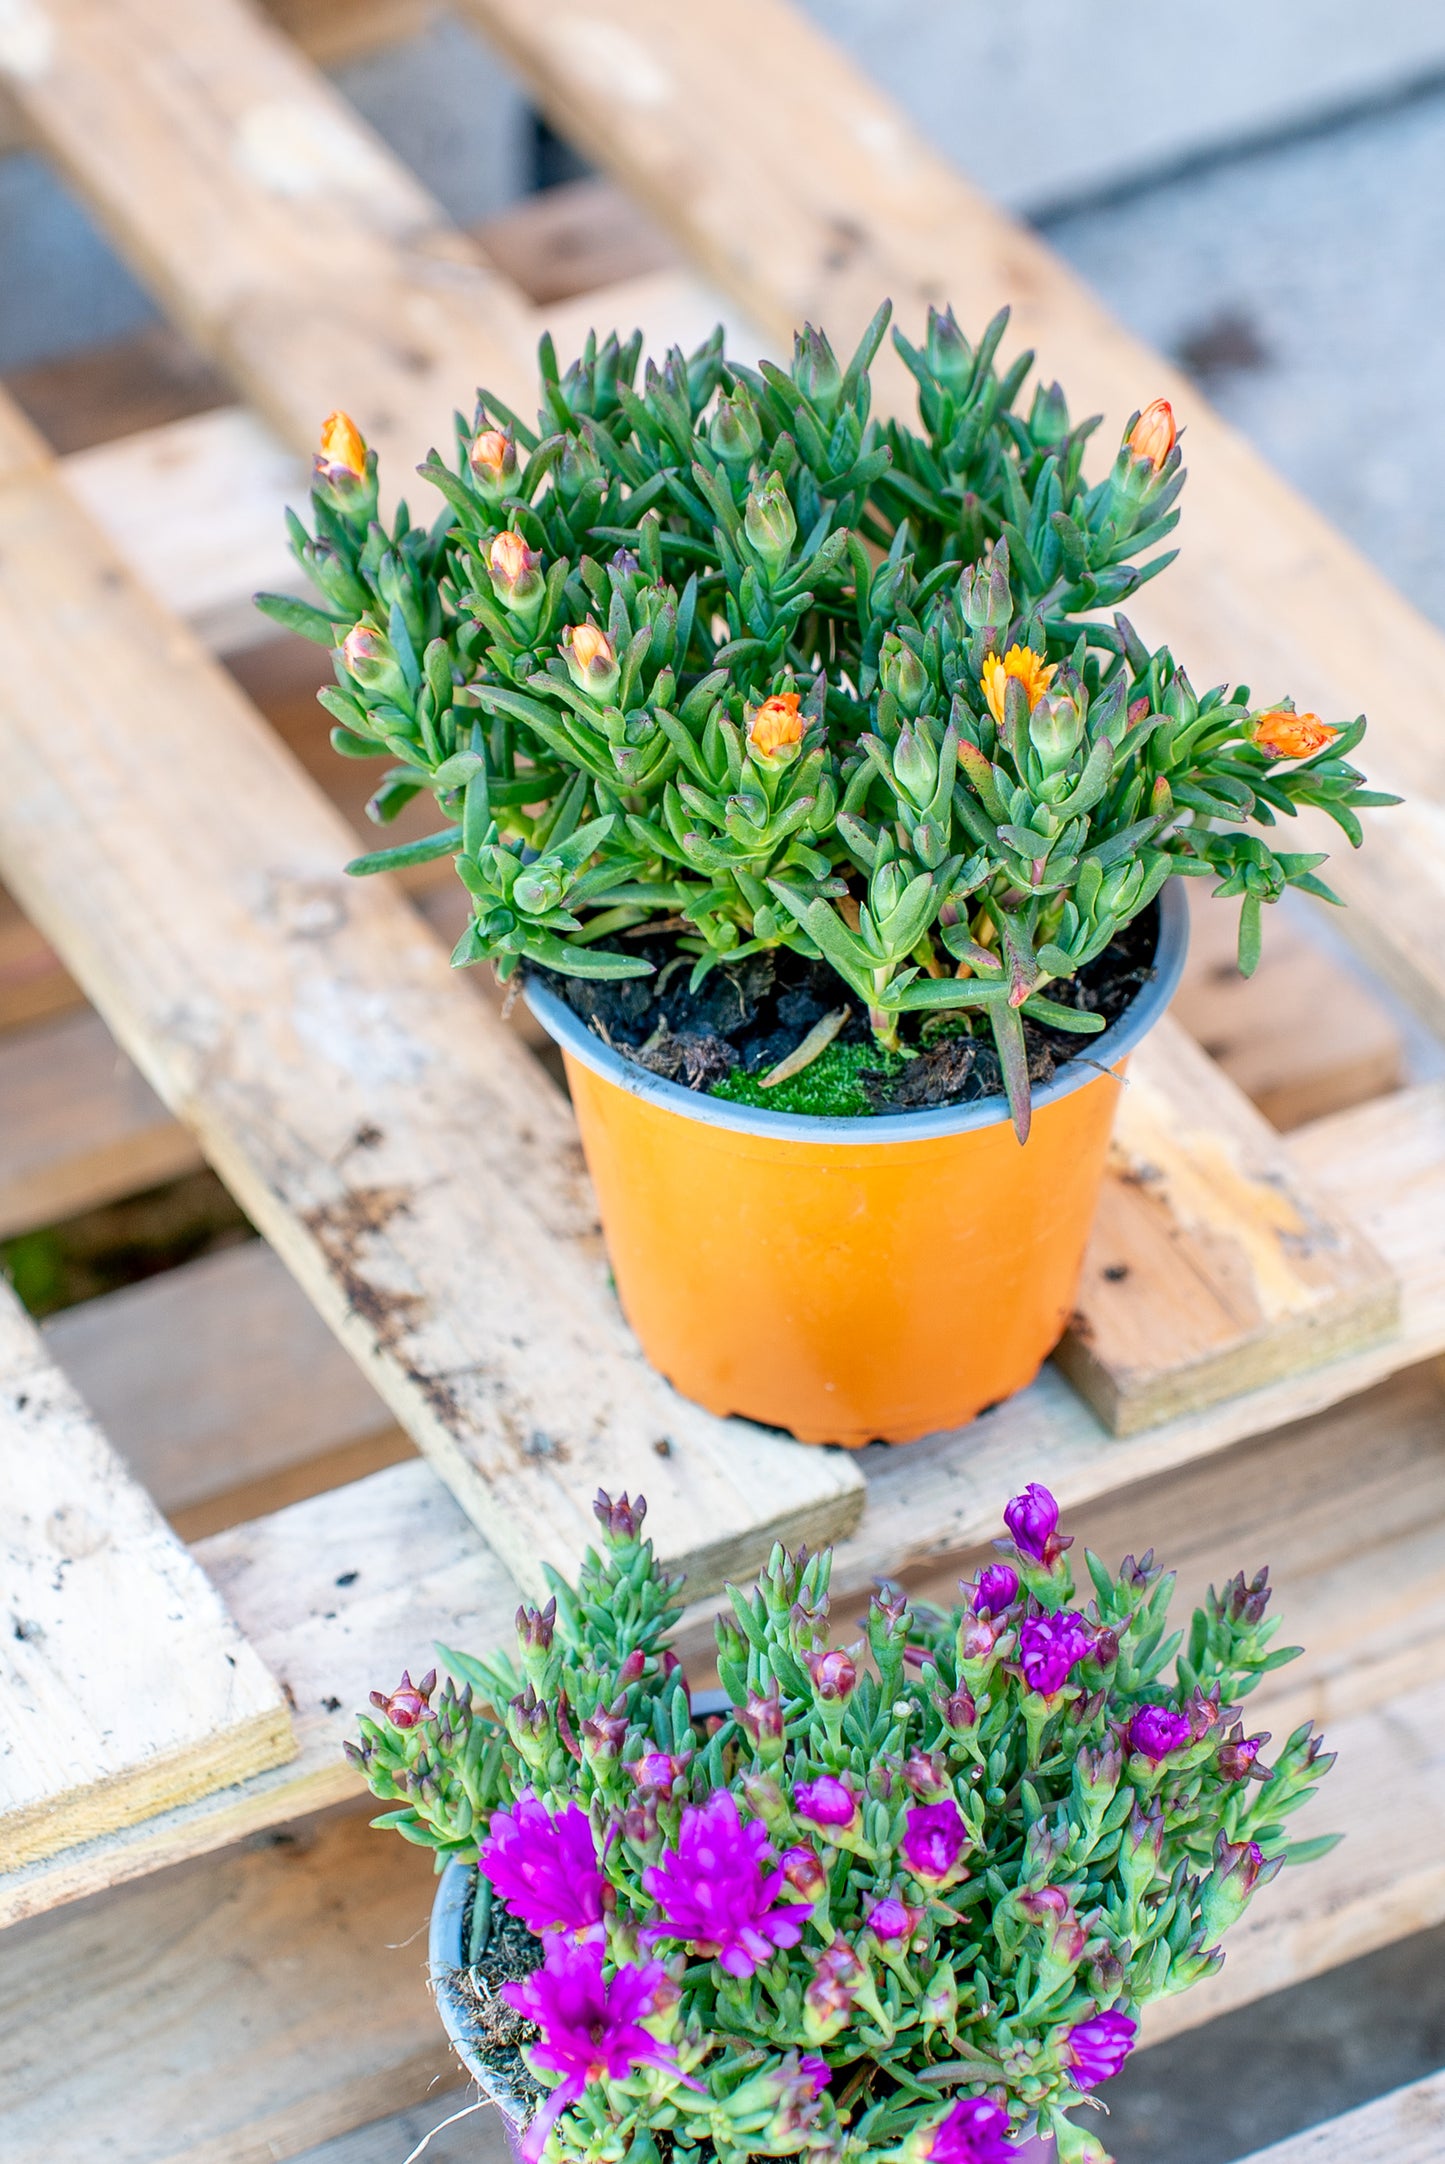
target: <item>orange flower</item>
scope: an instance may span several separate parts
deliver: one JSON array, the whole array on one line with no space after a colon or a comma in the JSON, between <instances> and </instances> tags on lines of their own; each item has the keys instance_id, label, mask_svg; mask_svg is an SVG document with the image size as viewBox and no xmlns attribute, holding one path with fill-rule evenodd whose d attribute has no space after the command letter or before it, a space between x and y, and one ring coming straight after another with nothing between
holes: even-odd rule
<instances>
[{"instance_id":1,"label":"orange flower","mask_svg":"<svg viewBox=\"0 0 1445 2164\"><path fill-rule=\"evenodd\" d=\"M1314 713L1297 713L1285 708L1267 710L1255 720L1247 732L1258 749L1275 758L1301 759L1322 751L1339 736L1341 730L1325 723Z\"/></svg>"},{"instance_id":2,"label":"orange flower","mask_svg":"<svg viewBox=\"0 0 1445 2164\"><path fill-rule=\"evenodd\" d=\"M984 662L981 680L987 703L997 723L1001 726L1004 722L1007 679L1016 678L1024 685L1030 713L1056 674L1056 664L1047 664L1031 649L1015 644L1001 661L997 655L990 655Z\"/></svg>"},{"instance_id":3,"label":"orange flower","mask_svg":"<svg viewBox=\"0 0 1445 2164\"><path fill-rule=\"evenodd\" d=\"M754 710L748 721L748 744L754 754L765 759L781 751L790 751L800 743L805 732L805 724L800 713L800 695L793 691L771 696Z\"/></svg>"},{"instance_id":4,"label":"orange flower","mask_svg":"<svg viewBox=\"0 0 1445 2164\"><path fill-rule=\"evenodd\" d=\"M345 470L357 478L365 477L368 448L351 418L345 411L338 409L327 416L320 431L320 461L327 465Z\"/></svg>"},{"instance_id":5,"label":"orange flower","mask_svg":"<svg viewBox=\"0 0 1445 2164\"><path fill-rule=\"evenodd\" d=\"M505 601L524 601L530 598L542 585L538 574L540 555L529 547L523 535L513 529L507 529L493 538L488 551L488 563L499 597Z\"/></svg>"},{"instance_id":6,"label":"orange flower","mask_svg":"<svg viewBox=\"0 0 1445 2164\"><path fill-rule=\"evenodd\" d=\"M1147 459L1157 473L1162 469L1177 440L1177 432L1172 406L1163 398L1155 400L1142 411L1126 439L1127 447L1136 458Z\"/></svg>"},{"instance_id":7,"label":"orange flower","mask_svg":"<svg viewBox=\"0 0 1445 2164\"><path fill-rule=\"evenodd\" d=\"M517 463L515 447L510 437L499 430L489 428L479 432L471 444L469 455L471 465L480 480L500 491L516 473Z\"/></svg>"}]
</instances>

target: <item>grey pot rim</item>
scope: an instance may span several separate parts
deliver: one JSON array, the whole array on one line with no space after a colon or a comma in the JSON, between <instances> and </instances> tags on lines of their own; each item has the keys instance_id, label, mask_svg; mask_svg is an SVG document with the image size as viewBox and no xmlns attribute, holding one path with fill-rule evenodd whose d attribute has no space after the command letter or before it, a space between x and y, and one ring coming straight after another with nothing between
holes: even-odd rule
<instances>
[{"instance_id":1,"label":"grey pot rim","mask_svg":"<svg viewBox=\"0 0 1445 2164\"><path fill-rule=\"evenodd\" d=\"M612 1049L551 991L532 980L523 987L527 1005L539 1023L567 1054L615 1086L681 1118L746 1135L824 1146L884 1145L953 1135L1006 1123L1010 1114L1003 1097L991 1097L963 1105L865 1117L827 1117L772 1111L733 1103L666 1080ZM1177 989L1187 953L1189 915L1182 877L1172 876L1158 895L1159 933L1152 976L1119 1017L1058 1071L1053 1080L1032 1092L1035 1112L1087 1085L1131 1053L1164 1012Z\"/></svg>"}]
</instances>

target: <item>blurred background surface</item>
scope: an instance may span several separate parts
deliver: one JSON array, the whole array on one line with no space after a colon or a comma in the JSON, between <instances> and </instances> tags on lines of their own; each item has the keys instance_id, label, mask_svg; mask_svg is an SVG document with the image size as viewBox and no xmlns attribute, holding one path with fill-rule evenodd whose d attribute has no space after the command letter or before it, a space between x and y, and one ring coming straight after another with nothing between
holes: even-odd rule
<instances>
[{"instance_id":1,"label":"blurred background surface","mask_svg":"<svg viewBox=\"0 0 1445 2164\"><path fill-rule=\"evenodd\" d=\"M1445 536L1436 510L1445 469L1445 10L1406 0L805 0L808 9L983 189L1034 222L1130 327L1181 363L1224 413L1428 614L1445 626ZM1429 1933L1139 2056L1111 2088L1108 2133L1121 2164L1222 2164L1445 2063L1445 1933ZM355 10L328 62L330 73L453 215L471 227L542 190L573 190L552 198L578 246L602 230L615 247L615 221L597 220L583 167L550 131L482 39L439 8L405 0ZM151 388L164 376L169 410L223 403L227 389L170 331L85 213L0 111L0 373L41 423L63 414L63 450L85 441L84 419L65 371L98 347L113 348L104 397L125 403L128 371ZM437 2164L489 2154L491 2134L465 2121L430 2147ZM666 243L641 223L622 238L625 260L601 277L667 258ZM390 2164L360 2134L312 2153L311 2164ZM133 386L131 425L148 421L145 395ZM446 2114L418 2111L415 2139Z\"/></svg>"}]
</instances>

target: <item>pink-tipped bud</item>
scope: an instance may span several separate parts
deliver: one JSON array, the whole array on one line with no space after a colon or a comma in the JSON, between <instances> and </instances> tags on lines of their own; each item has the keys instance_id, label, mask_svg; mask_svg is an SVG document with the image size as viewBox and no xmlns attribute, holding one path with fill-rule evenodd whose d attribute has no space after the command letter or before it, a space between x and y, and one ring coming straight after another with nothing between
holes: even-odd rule
<instances>
[{"instance_id":1,"label":"pink-tipped bud","mask_svg":"<svg viewBox=\"0 0 1445 2164\"><path fill-rule=\"evenodd\" d=\"M437 1680L435 1670L428 1672L418 1684L413 1684L408 1671L404 1671L400 1684L389 1696L374 1691L370 1695L370 1702L382 1711L395 1728L405 1730L415 1727L430 1714L429 1698Z\"/></svg>"}]
</instances>

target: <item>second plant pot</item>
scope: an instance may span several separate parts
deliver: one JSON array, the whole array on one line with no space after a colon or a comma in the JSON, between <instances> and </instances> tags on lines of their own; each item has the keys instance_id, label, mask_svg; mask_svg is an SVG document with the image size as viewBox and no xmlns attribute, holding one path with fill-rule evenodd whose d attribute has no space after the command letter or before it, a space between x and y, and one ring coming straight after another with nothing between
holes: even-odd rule
<instances>
[{"instance_id":1,"label":"second plant pot","mask_svg":"<svg viewBox=\"0 0 1445 2164\"><path fill-rule=\"evenodd\" d=\"M814 1443L906 1442L965 1421L1028 1384L1058 1340L1071 1313L1104 1169L1125 1058L1169 1004L1184 962L1189 914L1178 880L1162 891L1153 975L1123 1014L1035 1092L1032 1133L1020 1147L1001 1098L903 1115L829 1119L759 1110L681 1088L613 1050L543 985L528 986L528 1005L561 1048L621 1304L653 1365L683 1394L719 1414L745 1416Z\"/></svg>"}]
</instances>

